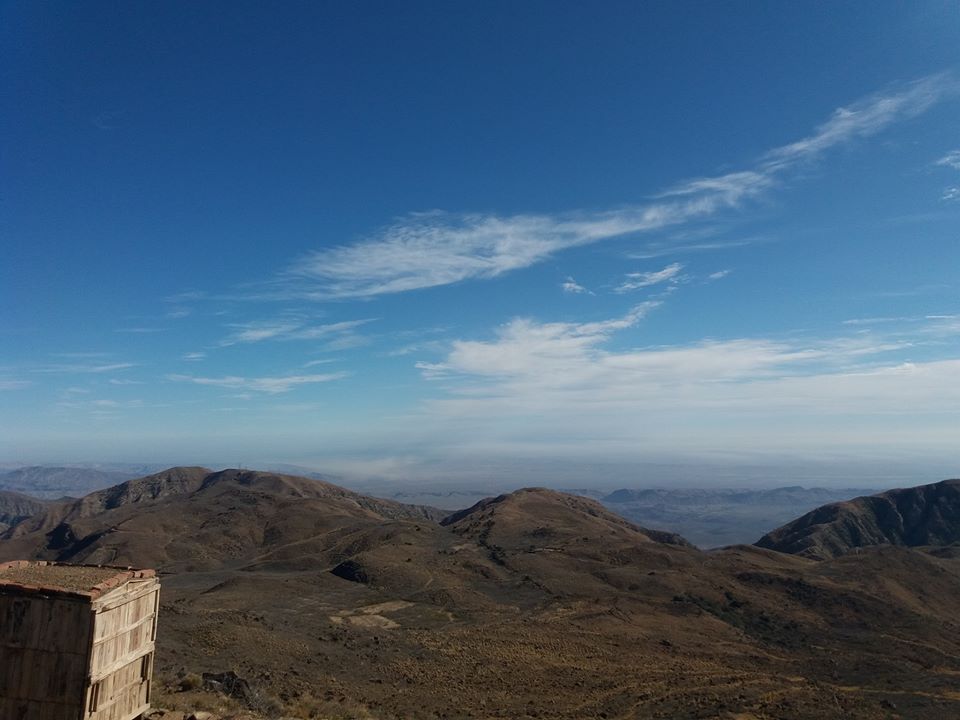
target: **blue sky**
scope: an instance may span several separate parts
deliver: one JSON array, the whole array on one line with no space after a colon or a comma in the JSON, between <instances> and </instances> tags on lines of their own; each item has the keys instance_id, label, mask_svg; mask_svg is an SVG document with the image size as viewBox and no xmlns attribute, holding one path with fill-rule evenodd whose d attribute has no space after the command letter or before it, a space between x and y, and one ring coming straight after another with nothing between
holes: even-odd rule
<instances>
[{"instance_id":1,"label":"blue sky","mask_svg":"<svg viewBox=\"0 0 960 720\"><path fill-rule=\"evenodd\" d=\"M0 238L0 461L292 462L359 477L508 479L563 470L572 479L612 465L626 478L653 463L902 467L919 478L957 472L960 416L960 3L896 3L511 3L4 3L0 28Z\"/></svg>"}]
</instances>

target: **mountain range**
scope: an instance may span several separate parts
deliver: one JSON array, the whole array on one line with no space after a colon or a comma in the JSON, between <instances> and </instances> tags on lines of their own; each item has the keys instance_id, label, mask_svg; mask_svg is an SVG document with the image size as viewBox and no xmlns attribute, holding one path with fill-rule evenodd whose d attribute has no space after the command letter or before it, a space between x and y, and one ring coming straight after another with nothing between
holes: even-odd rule
<instances>
[{"instance_id":1,"label":"mountain range","mask_svg":"<svg viewBox=\"0 0 960 720\"><path fill-rule=\"evenodd\" d=\"M68 466L24 466L0 472L0 491L18 492L40 498L53 499L69 496L78 497L99 489L115 485L143 474L133 470L121 470Z\"/></svg>"},{"instance_id":2,"label":"mountain range","mask_svg":"<svg viewBox=\"0 0 960 720\"><path fill-rule=\"evenodd\" d=\"M957 526L955 481L890 493L904 529L902 535L842 535L848 551L827 543L782 546L788 551L743 544L704 552L674 533L643 528L615 514L594 499L532 487L489 498L454 513L365 496L322 481L274 473L177 467L72 500L44 504L38 513L15 521L0 536L0 560L28 558L157 567L163 580L155 704L228 702L208 686L183 679L233 672L255 690L257 702L246 699L247 711L264 717L469 718L943 718L960 716L960 614L960 561L950 544ZM830 524L849 511L825 510L802 525L804 533L840 536ZM887 531L891 516L877 509L871 522ZM881 506L877 500L859 498L852 508ZM787 541L789 525L770 534Z\"/></svg>"}]
</instances>

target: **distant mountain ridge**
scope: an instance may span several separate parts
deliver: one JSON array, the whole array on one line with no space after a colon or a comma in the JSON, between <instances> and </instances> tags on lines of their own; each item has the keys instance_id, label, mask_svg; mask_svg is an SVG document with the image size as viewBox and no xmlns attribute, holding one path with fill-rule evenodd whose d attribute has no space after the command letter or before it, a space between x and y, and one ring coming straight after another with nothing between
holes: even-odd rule
<instances>
[{"instance_id":1,"label":"distant mountain ridge","mask_svg":"<svg viewBox=\"0 0 960 720\"><path fill-rule=\"evenodd\" d=\"M57 499L65 496L80 497L93 491L112 486L139 475L135 472L64 466L26 466L0 473L0 490L14 492L45 499Z\"/></svg>"},{"instance_id":2,"label":"distant mountain ridge","mask_svg":"<svg viewBox=\"0 0 960 720\"><path fill-rule=\"evenodd\" d=\"M934 546L948 546L960 542L960 480L955 479L911 488L895 490L822 506L763 536L755 545L761 547L815 559L826 559L843 555L857 548L886 544L911 547Z\"/></svg>"},{"instance_id":3,"label":"distant mountain ridge","mask_svg":"<svg viewBox=\"0 0 960 720\"><path fill-rule=\"evenodd\" d=\"M705 499L722 499L745 503L762 503L771 499L784 500L799 500L806 502L821 500L825 502L835 501L838 496L848 498L864 491L851 488L840 488L806 487L797 485L771 488L748 489L732 488L659 488L619 489L600 498L604 504L616 504L636 502L652 503L657 502L667 502L677 504L685 504L699 502Z\"/></svg>"},{"instance_id":4,"label":"distant mountain ridge","mask_svg":"<svg viewBox=\"0 0 960 720\"><path fill-rule=\"evenodd\" d=\"M709 548L752 543L760 535L822 505L864 494L864 490L816 487L789 486L774 488L623 488L597 498L605 507L642 526L676 532L700 547Z\"/></svg>"}]
</instances>

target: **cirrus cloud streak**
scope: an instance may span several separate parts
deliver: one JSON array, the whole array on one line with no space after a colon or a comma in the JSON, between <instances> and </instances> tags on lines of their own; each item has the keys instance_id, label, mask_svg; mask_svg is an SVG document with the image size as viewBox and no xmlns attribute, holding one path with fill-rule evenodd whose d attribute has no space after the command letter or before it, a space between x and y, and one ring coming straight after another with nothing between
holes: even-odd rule
<instances>
[{"instance_id":1,"label":"cirrus cloud streak","mask_svg":"<svg viewBox=\"0 0 960 720\"><path fill-rule=\"evenodd\" d=\"M287 393L296 387L308 384L324 383L342 379L348 376L348 372L338 372L336 373L247 378L239 376L209 377L200 377L188 375L172 374L167 376L168 380L176 382L185 382L200 385L232 389L239 389L271 394Z\"/></svg>"},{"instance_id":2,"label":"cirrus cloud streak","mask_svg":"<svg viewBox=\"0 0 960 720\"><path fill-rule=\"evenodd\" d=\"M805 162L814 161L833 148L878 133L894 123L921 114L945 96L958 92L958 83L950 74L937 74L906 84L885 93L868 97L838 109L810 135L764 153L751 168L721 175L691 179L656 195L650 203L602 212L574 212L556 215L522 214L508 216L435 212L411 214L363 241L318 250L301 257L262 295L320 300L363 298L452 284L472 279L487 279L537 264L563 250L707 219L772 190L785 172Z\"/></svg>"}]
</instances>

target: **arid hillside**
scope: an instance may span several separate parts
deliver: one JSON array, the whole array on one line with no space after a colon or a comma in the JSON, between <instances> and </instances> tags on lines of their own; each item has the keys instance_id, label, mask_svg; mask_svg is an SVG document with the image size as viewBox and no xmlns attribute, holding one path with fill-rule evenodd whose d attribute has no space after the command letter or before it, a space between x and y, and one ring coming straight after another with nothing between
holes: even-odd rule
<instances>
[{"instance_id":1,"label":"arid hillside","mask_svg":"<svg viewBox=\"0 0 960 720\"><path fill-rule=\"evenodd\" d=\"M73 501L49 504L43 511L10 527L2 536L4 553L77 563L143 565L168 571L209 569L265 560L264 552L278 551L287 543L296 543L303 554L312 540L335 530L342 536L351 531L381 525L384 521L439 518L444 514L437 510L370 498L321 481L275 474L235 470L216 472L197 467L176 468L126 482Z\"/></svg>"},{"instance_id":2,"label":"arid hillside","mask_svg":"<svg viewBox=\"0 0 960 720\"><path fill-rule=\"evenodd\" d=\"M14 492L0 491L0 533L4 532L7 528L35 514L42 512L45 506L44 501Z\"/></svg>"},{"instance_id":3,"label":"arid hillside","mask_svg":"<svg viewBox=\"0 0 960 720\"><path fill-rule=\"evenodd\" d=\"M895 490L820 507L766 535L757 542L757 546L818 559L837 557L857 548L887 544L910 547L947 546L960 542L960 480L948 480L934 484Z\"/></svg>"},{"instance_id":4,"label":"arid hillside","mask_svg":"<svg viewBox=\"0 0 960 720\"><path fill-rule=\"evenodd\" d=\"M181 468L154 475L39 514L17 525L0 540L0 559L37 558L152 566L161 570L163 590L158 650L158 705L231 706L262 717L455 718L927 718L960 716L960 614L960 559L891 545L822 561L745 545L703 552L676 536L636 527L588 499L535 488L498 496L437 521L436 511L361 496L323 482L266 473ZM243 692L230 697L218 679L229 672L243 679Z\"/></svg>"}]
</instances>

